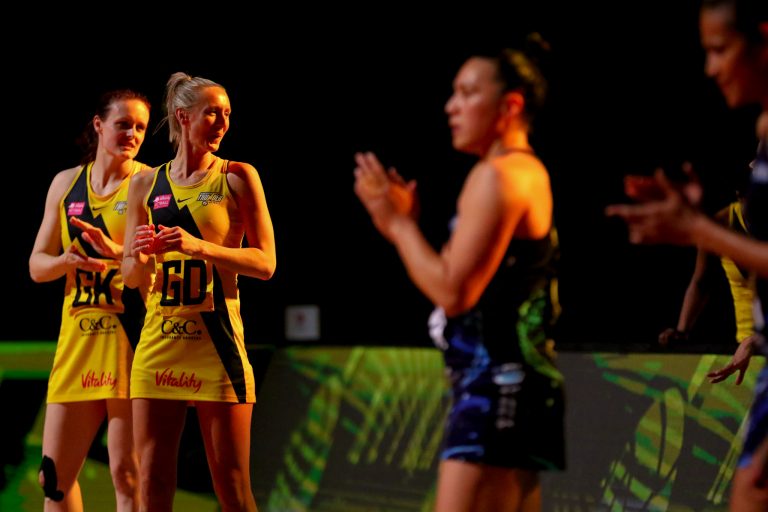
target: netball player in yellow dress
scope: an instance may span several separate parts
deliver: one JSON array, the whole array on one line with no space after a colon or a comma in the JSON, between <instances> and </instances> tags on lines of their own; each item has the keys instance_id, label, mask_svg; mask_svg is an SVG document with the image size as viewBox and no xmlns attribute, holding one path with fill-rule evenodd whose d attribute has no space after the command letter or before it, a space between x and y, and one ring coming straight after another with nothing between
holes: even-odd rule
<instances>
[{"instance_id":1,"label":"netball player in yellow dress","mask_svg":"<svg viewBox=\"0 0 768 512\"><path fill-rule=\"evenodd\" d=\"M269 280L275 269L275 245L272 225L258 172L247 163L224 160L214 155L229 127L230 103L225 88L207 79L176 73L169 79L166 92L166 108L171 140L178 150L174 159L153 172L142 173L131 180L128 221L123 269L127 286L139 286L155 276L147 306L147 315L132 370L131 385L136 440L141 462L140 472L142 506L157 510L172 510L179 443L188 403L193 402L196 407L214 488L223 510L257 510L249 478L250 423L255 394L254 376L245 349L237 283L238 274ZM241 246L247 236L248 247Z\"/></svg>"},{"instance_id":2,"label":"netball player in yellow dress","mask_svg":"<svg viewBox=\"0 0 768 512\"><path fill-rule=\"evenodd\" d=\"M129 178L147 166L134 160L144 139L149 119L150 105L145 97L132 91L122 90L104 94L86 134L91 143L81 165L57 173L50 186L43 217L29 262L30 273L34 282L44 282L66 277L60 334L48 385L40 477L45 496L45 511L83 509L77 476L105 415L108 419L108 452L118 511L138 510L137 463L132 437L131 404L129 398L130 367L145 311L140 290L124 290L121 270Z\"/></svg>"}]
</instances>

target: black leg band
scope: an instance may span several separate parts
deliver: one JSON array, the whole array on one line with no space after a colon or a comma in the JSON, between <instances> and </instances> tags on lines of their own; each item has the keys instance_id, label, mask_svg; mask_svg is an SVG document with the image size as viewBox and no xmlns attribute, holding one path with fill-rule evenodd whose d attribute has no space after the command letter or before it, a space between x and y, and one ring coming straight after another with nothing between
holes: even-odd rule
<instances>
[{"instance_id":1,"label":"black leg band","mask_svg":"<svg viewBox=\"0 0 768 512\"><path fill-rule=\"evenodd\" d=\"M56 470L54 460L44 455L41 462L40 470L43 474L43 478L44 482L43 489L45 497L49 498L56 502L62 501L64 497L64 493L56 488L58 484Z\"/></svg>"}]
</instances>

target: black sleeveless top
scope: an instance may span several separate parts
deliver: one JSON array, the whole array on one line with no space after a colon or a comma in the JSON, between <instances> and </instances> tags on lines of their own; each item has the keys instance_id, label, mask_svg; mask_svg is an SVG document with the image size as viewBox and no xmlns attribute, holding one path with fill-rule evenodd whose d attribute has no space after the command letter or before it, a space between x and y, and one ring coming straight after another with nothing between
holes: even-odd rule
<instances>
[{"instance_id":1,"label":"black sleeveless top","mask_svg":"<svg viewBox=\"0 0 768 512\"><path fill-rule=\"evenodd\" d=\"M559 312L557 293L556 267L559 257L559 249L554 227L546 238L532 240L524 239L512 239L499 267L476 306L462 314L448 319L446 333L450 333L452 326L460 325L464 332L469 327L480 335L491 359L497 362L526 362L544 374L549 372L539 366L550 366L552 362L551 343L552 329Z\"/></svg>"}]
</instances>

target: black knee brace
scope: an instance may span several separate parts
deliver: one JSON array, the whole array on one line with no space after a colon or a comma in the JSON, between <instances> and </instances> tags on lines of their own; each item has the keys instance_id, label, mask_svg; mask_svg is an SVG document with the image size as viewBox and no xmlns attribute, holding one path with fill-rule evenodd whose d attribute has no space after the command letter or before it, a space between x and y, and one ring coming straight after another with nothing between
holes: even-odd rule
<instances>
[{"instance_id":1,"label":"black knee brace","mask_svg":"<svg viewBox=\"0 0 768 512\"><path fill-rule=\"evenodd\" d=\"M64 493L56 488L58 484L54 460L44 455L43 454L40 470L43 474L43 481L44 479L43 489L45 497L49 498L56 502L62 501L64 497Z\"/></svg>"}]
</instances>

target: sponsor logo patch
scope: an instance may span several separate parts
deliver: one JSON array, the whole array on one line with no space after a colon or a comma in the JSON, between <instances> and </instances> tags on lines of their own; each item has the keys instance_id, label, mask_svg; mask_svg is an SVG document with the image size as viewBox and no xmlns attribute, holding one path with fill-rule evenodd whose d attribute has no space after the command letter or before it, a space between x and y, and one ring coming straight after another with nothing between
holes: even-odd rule
<instances>
[{"instance_id":1,"label":"sponsor logo patch","mask_svg":"<svg viewBox=\"0 0 768 512\"><path fill-rule=\"evenodd\" d=\"M223 199L223 195L218 193L210 192L201 192L196 200L201 202L205 206L211 203L220 203Z\"/></svg>"},{"instance_id":2,"label":"sponsor logo patch","mask_svg":"<svg viewBox=\"0 0 768 512\"><path fill-rule=\"evenodd\" d=\"M164 208L169 206L172 195L170 194L161 194L163 195L158 195L154 197L153 204L153 210Z\"/></svg>"},{"instance_id":3,"label":"sponsor logo patch","mask_svg":"<svg viewBox=\"0 0 768 512\"><path fill-rule=\"evenodd\" d=\"M81 215L84 209L85 203L86 202L81 201L77 202L72 202L68 204L67 209L67 216L76 216Z\"/></svg>"},{"instance_id":4,"label":"sponsor logo patch","mask_svg":"<svg viewBox=\"0 0 768 512\"><path fill-rule=\"evenodd\" d=\"M171 368L167 368L161 372L156 371L156 385L165 387L186 388L194 390L195 393L199 392L203 383L201 379L197 378L195 373L188 374L183 370L178 377Z\"/></svg>"}]
</instances>

